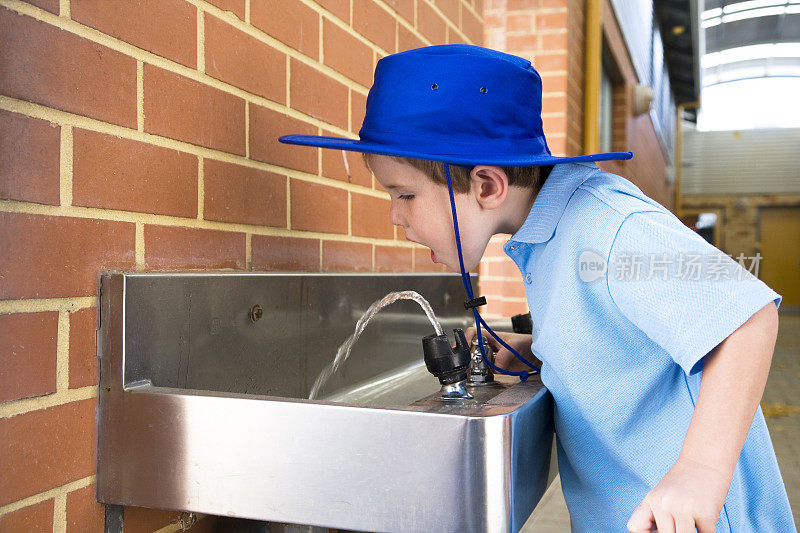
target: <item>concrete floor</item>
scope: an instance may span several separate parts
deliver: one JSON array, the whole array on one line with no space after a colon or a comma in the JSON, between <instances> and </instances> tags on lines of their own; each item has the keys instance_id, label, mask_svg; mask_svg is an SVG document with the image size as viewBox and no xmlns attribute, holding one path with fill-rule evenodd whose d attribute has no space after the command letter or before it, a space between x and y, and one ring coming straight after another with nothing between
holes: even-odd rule
<instances>
[{"instance_id":1,"label":"concrete floor","mask_svg":"<svg viewBox=\"0 0 800 533\"><path fill-rule=\"evenodd\" d=\"M800 314L782 313L780 317L780 328L769 376L761 404L764 412L790 502L794 515L796 524L800 525ZM561 533L570 531L569 515L561 490L560 478L556 477L532 515L522 529L522 533Z\"/></svg>"}]
</instances>

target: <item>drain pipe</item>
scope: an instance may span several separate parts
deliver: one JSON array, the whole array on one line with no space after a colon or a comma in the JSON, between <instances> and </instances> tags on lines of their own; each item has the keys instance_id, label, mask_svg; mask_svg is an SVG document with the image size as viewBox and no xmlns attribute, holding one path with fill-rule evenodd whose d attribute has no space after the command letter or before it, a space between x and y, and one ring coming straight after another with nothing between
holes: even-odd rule
<instances>
[{"instance_id":1,"label":"drain pipe","mask_svg":"<svg viewBox=\"0 0 800 533\"><path fill-rule=\"evenodd\" d=\"M584 134L583 139L584 153L597 153L599 149L599 96L601 73L602 51L602 0L586 0L585 39L585 66L584 103Z\"/></svg>"}]
</instances>

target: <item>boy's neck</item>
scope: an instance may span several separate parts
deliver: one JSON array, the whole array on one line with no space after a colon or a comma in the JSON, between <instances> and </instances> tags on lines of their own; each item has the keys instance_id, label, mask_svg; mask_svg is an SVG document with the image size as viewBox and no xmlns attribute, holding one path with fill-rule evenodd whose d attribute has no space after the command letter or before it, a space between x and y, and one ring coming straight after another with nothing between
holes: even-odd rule
<instances>
[{"instance_id":1,"label":"boy's neck","mask_svg":"<svg viewBox=\"0 0 800 533\"><path fill-rule=\"evenodd\" d=\"M535 189L511 186L503 203L501 218L495 228L494 234L506 234L513 235L520 229L525 222L531 210L540 189Z\"/></svg>"}]
</instances>

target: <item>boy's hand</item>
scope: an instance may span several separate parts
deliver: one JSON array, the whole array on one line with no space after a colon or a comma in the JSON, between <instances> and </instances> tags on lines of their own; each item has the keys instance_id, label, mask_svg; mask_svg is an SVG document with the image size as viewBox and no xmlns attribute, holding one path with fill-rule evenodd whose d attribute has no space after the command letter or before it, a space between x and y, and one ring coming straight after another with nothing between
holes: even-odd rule
<instances>
[{"instance_id":1,"label":"boy's hand","mask_svg":"<svg viewBox=\"0 0 800 533\"><path fill-rule=\"evenodd\" d=\"M490 346L496 353L495 360L495 365L505 370L512 371L519 371L530 370L530 368L519 360L506 348L501 346L497 340L489 334L483 334L487 339ZM540 367L542 363L532 354L531 350L532 336L528 334L522 334L503 332L495 332L503 341L516 350L519 354ZM465 332L466 340L471 344L472 340L476 335L476 328L470 326ZM481 332L484 333L483 327Z\"/></svg>"},{"instance_id":2,"label":"boy's hand","mask_svg":"<svg viewBox=\"0 0 800 533\"><path fill-rule=\"evenodd\" d=\"M660 533L692 533L697 529L698 533L713 533L730 486L731 477L692 459L679 458L670 470L653 490L648 493L632 515L627 525L628 530L633 533L656 531Z\"/></svg>"}]
</instances>

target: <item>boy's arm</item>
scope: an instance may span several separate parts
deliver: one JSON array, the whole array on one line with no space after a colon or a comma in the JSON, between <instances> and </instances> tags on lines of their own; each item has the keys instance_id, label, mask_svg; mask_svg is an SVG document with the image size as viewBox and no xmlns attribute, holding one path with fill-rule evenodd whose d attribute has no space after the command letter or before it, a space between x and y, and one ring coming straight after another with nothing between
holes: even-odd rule
<instances>
[{"instance_id":1,"label":"boy's arm","mask_svg":"<svg viewBox=\"0 0 800 533\"><path fill-rule=\"evenodd\" d=\"M678 460L658 485L650 492L632 515L628 525L629 531L650 531L650 525L655 524L660 532L674 531L678 533L685 531L713 532L729 488L737 462L764 390L772 358L778 327L778 315L776 305L772 302L755 314L707 355L704 361L700 389L695 409Z\"/></svg>"}]
</instances>

